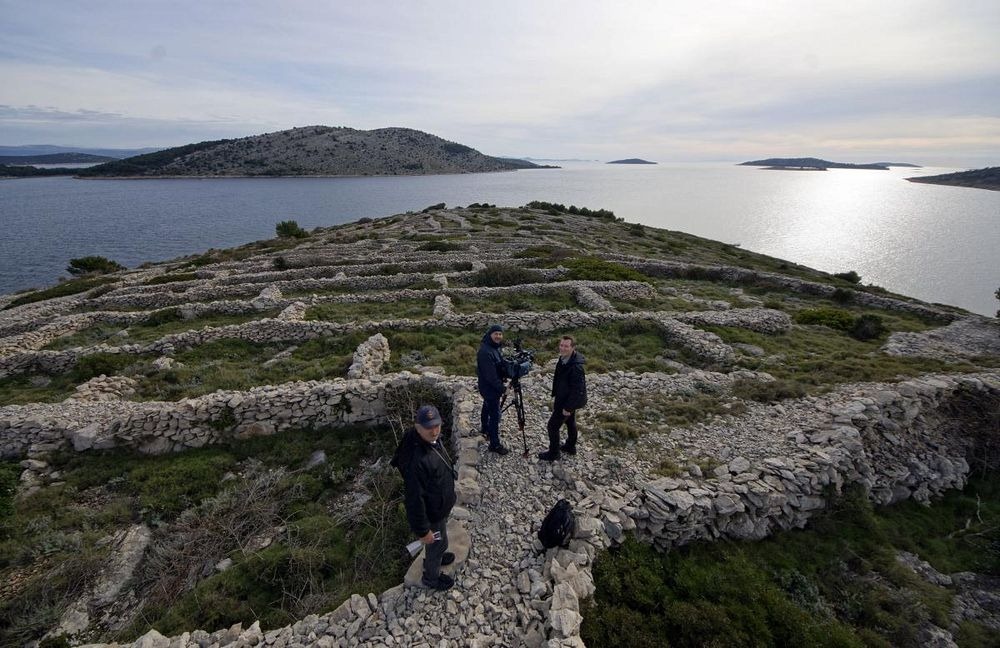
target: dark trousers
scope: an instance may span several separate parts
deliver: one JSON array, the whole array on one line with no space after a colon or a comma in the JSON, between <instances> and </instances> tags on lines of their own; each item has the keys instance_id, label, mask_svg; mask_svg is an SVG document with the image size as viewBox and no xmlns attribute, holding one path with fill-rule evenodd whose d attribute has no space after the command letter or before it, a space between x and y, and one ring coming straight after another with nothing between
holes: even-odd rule
<instances>
[{"instance_id":1,"label":"dark trousers","mask_svg":"<svg viewBox=\"0 0 1000 648\"><path fill-rule=\"evenodd\" d=\"M578 433L575 420L575 411L571 411L570 416L564 416L562 407L556 406L547 424L547 428L549 439L549 452L556 455L560 454L560 430L563 424L566 424L568 432L566 443L567 446L575 449L577 442Z\"/></svg>"},{"instance_id":2,"label":"dark trousers","mask_svg":"<svg viewBox=\"0 0 1000 648\"><path fill-rule=\"evenodd\" d=\"M497 448L500 444L499 431L500 419L501 415L500 408L500 404L502 393L495 396L489 395L483 395L483 403L481 413L481 419L482 431L488 436L490 448Z\"/></svg>"},{"instance_id":3,"label":"dark trousers","mask_svg":"<svg viewBox=\"0 0 1000 648\"><path fill-rule=\"evenodd\" d=\"M424 547L423 578L427 583L435 583L440 573L441 563L443 557L449 546L447 534L447 527L448 519L447 515L444 519L430 524L431 530L435 532L440 532L440 539Z\"/></svg>"}]
</instances>

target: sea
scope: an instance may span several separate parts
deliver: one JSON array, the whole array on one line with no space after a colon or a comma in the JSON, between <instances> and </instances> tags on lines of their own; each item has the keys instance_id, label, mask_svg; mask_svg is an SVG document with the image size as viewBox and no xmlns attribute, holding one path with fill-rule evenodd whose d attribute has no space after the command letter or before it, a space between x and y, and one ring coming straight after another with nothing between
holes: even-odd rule
<instances>
[{"instance_id":1,"label":"sea","mask_svg":"<svg viewBox=\"0 0 1000 648\"><path fill-rule=\"evenodd\" d=\"M840 169L824 171L771 170L727 164L608 165L596 162L554 162L563 168L480 174L392 177L96 180L50 177L0 181L0 294L47 286L64 277L68 259L101 254L129 267L273 237L276 222L293 219L306 229L418 210L440 202L459 207L476 202L515 207L536 200L611 210L627 221L694 234L830 272L857 271L863 282L931 302L938 302L993 316L1000 305L993 293L1000 287L1000 192L906 182L904 178L956 171L949 168Z\"/></svg>"}]
</instances>

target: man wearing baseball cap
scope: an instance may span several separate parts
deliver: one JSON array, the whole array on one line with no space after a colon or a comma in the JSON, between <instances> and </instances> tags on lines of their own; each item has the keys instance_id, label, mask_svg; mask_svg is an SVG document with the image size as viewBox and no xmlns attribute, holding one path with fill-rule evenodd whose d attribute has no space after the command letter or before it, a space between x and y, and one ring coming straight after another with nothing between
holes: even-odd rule
<instances>
[{"instance_id":1,"label":"man wearing baseball cap","mask_svg":"<svg viewBox=\"0 0 1000 648\"><path fill-rule=\"evenodd\" d=\"M406 514L411 530L425 546L422 581L423 586L438 590L448 590L454 583L453 579L440 571L440 566L451 564L456 557L448 550L447 524L450 512L456 501L455 486L456 473L449 455L440 440L442 419L436 407L424 404L416 412L414 427L404 434L391 463L400 470L404 480Z\"/></svg>"}]
</instances>

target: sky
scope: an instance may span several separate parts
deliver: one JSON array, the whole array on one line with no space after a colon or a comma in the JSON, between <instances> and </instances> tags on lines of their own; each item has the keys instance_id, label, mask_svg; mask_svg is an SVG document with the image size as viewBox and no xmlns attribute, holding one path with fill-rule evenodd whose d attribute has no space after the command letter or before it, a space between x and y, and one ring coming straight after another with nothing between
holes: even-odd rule
<instances>
[{"instance_id":1,"label":"sky","mask_svg":"<svg viewBox=\"0 0 1000 648\"><path fill-rule=\"evenodd\" d=\"M399 126L422 130L494 155L558 159L613 159L639 157L662 162L740 161L765 157L815 156L842 162L896 161L969 168L1000 165L1000 0L662 1L453 1L181 0L0 0L0 145L48 144L124 148L175 146L197 141L253 135L313 124L366 129Z\"/></svg>"}]
</instances>

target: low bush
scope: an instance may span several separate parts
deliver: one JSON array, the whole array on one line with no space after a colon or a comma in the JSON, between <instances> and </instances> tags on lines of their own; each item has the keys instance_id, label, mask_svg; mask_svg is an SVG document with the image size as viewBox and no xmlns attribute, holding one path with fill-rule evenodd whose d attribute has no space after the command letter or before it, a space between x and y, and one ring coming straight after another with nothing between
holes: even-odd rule
<instances>
[{"instance_id":1,"label":"low bush","mask_svg":"<svg viewBox=\"0 0 1000 648\"><path fill-rule=\"evenodd\" d=\"M121 264L102 256L88 256L84 257L71 259L66 269L71 274L77 276L99 274L105 274L126 269Z\"/></svg>"},{"instance_id":2,"label":"low bush","mask_svg":"<svg viewBox=\"0 0 1000 648\"><path fill-rule=\"evenodd\" d=\"M848 304L854 301L855 291L850 289L846 289L838 287L833 291L831 298L834 301L841 304Z\"/></svg>"},{"instance_id":3,"label":"low bush","mask_svg":"<svg viewBox=\"0 0 1000 648\"><path fill-rule=\"evenodd\" d=\"M832 276L841 279L853 284L858 284L861 279L860 275L856 272L854 270L842 273L836 273Z\"/></svg>"},{"instance_id":4,"label":"low bush","mask_svg":"<svg viewBox=\"0 0 1000 648\"><path fill-rule=\"evenodd\" d=\"M295 220L285 220L277 223L275 227L276 235L280 238L305 238L309 236L308 232L301 228Z\"/></svg>"},{"instance_id":5,"label":"low bush","mask_svg":"<svg viewBox=\"0 0 1000 648\"><path fill-rule=\"evenodd\" d=\"M882 319L879 316L871 314L864 314L857 317L847 332L854 338L863 341L871 340L879 338L887 331Z\"/></svg>"},{"instance_id":6,"label":"low bush","mask_svg":"<svg viewBox=\"0 0 1000 648\"><path fill-rule=\"evenodd\" d=\"M650 282L650 278L640 272L617 263L608 261L595 257L577 257L564 260L561 264L570 271L566 274L566 279L577 280L614 281L623 281L628 280Z\"/></svg>"},{"instance_id":7,"label":"low bush","mask_svg":"<svg viewBox=\"0 0 1000 648\"><path fill-rule=\"evenodd\" d=\"M822 307L823 308L807 309L799 311L793 318L796 323L806 325L822 325L836 330L845 332L849 331L854 324L855 320L855 316L850 312L836 308Z\"/></svg>"},{"instance_id":8,"label":"low bush","mask_svg":"<svg viewBox=\"0 0 1000 648\"><path fill-rule=\"evenodd\" d=\"M177 282L197 280L197 274L193 273L170 273L154 277L145 282L144 285L159 285Z\"/></svg>"},{"instance_id":9,"label":"low bush","mask_svg":"<svg viewBox=\"0 0 1000 648\"><path fill-rule=\"evenodd\" d=\"M162 325L171 322L181 321L183 319L180 308L176 307L169 307L160 309L150 312L145 319L141 321L140 325L146 327L153 327Z\"/></svg>"},{"instance_id":10,"label":"low bush","mask_svg":"<svg viewBox=\"0 0 1000 648\"><path fill-rule=\"evenodd\" d=\"M731 391L734 396L746 400L751 400L764 403L770 403L788 399L800 398L806 395L806 389L802 384L789 380L762 381L746 379L737 379L733 384Z\"/></svg>"},{"instance_id":11,"label":"low bush","mask_svg":"<svg viewBox=\"0 0 1000 648\"><path fill-rule=\"evenodd\" d=\"M509 286L541 282L545 280L542 275L536 271L518 266L508 265L494 265L486 268L464 278L463 282L475 287L488 287Z\"/></svg>"},{"instance_id":12,"label":"low bush","mask_svg":"<svg viewBox=\"0 0 1000 648\"><path fill-rule=\"evenodd\" d=\"M426 251L446 252L457 251L463 249L462 245L443 239L438 240L428 241L417 248L417 250Z\"/></svg>"}]
</instances>

